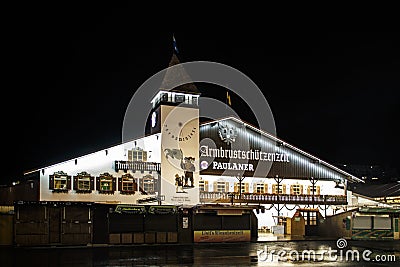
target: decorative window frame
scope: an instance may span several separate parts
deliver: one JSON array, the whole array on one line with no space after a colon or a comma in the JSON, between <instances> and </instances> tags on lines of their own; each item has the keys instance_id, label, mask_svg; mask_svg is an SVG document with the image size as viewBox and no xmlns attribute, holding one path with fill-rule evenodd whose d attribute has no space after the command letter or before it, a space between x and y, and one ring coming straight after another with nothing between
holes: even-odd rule
<instances>
[{"instance_id":1,"label":"decorative window frame","mask_svg":"<svg viewBox=\"0 0 400 267\"><path fill-rule=\"evenodd\" d=\"M92 176L88 173L84 171L85 172L78 173L75 177L74 175L73 187L76 193L83 193L83 194L87 193L91 193L94 189L94 177ZM89 189L80 189L79 187L79 183L82 178L88 178L89 180Z\"/></svg>"},{"instance_id":2,"label":"decorative window frame","mask_svg":"<svg viewBox=\"0 0 400 267\"><path fill-rule=\"evenodd\" d=\"M96 178L96 190L101 194L114 194L116 190L116 178L114 177L110 174L106 172L106 173L101 174L97 177ZM102 190L101 187L101 183L103 179L109 179L111 182L111 190Z\"/></svg>"},{"instance_id":3,"label":"decorative window frame","mask_svg":"<svg viewBox=\"0 0 400 267\"><path fill-rule=\"evenodd\" d=\"M149 194L154 194L156 191L156 181L154 176L150 175L146 175L141 178L141 182L142 190ZM150 181L150 179L153 186L152 191L147 191L145 190L145 186L144 186L146 182L147 181L145 180Z\"/></svg>"},{"instance_id":4,"label":"decorative window frame","mask_svg":"<svg viewBox=\"0 0 400 267\"><path fill-rule=\"evenodd\" d=\"M131 195L136 193L135 192L139 189L138 188L137 182L136 182L134 177L129 173L123 175L119 178L118 185L118 189L121 194ZM132 179L133 189L134 190L124 190L123 186L124 184L124 179Z\"/></svg>"},{"instance_id":5,"label":"decorative window frame","mask_svg":"<svg viewBox=\"0 0 400 267\"><path fill-rule=\"evenodd\" d=\"M58 171L51 175L49 175L49 189L52 190L53 193L68 193L68 192L71 188L71 176L70 176L66 173L62 171ZM61 177L65 177L66 181L66 187L64 188L55 188L55 180Z\"/></svg>"}]
</instances>

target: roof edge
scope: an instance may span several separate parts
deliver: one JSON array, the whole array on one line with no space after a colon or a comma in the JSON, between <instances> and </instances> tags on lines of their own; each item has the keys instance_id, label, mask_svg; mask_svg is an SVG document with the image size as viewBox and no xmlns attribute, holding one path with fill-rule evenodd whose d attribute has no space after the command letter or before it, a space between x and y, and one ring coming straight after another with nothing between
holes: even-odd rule
<instances>
[{"instance_id":1,"label":"roof edge","mask_svg":"<svg viewBox=\"0 0 400 267\"><path fill-rule=\"evenodd\" d=\"M348 180L352 182L359 182L366 183L363 180L343 170L342 170L335 166L313 155L298 148L279 138L265 131L260 129L249 123L241 119L237 118L233 116L229 116L216 120L207 122L200 124L200 126L209 124L230 119L243 124L256 131L275 141L280 142L285 146L301 154L319 162L319 163L324 165L347 177Z\"/></svg>"}]
</instances>

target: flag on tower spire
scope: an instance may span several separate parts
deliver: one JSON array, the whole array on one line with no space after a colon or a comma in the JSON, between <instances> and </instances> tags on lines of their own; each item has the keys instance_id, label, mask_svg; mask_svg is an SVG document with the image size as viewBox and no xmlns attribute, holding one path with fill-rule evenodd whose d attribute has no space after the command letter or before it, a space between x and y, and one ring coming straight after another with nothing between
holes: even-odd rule
<instances>
[{"instance_id":1,"label":"flag on tower spire","mask_svg":"<svg viewBox=\"0 0 400 267\"><path fill-rule=\"evenodd\" d=\"M231 106L231 99L228 89L226 92L226 101L229 106Z\"/></svg>"},{"instance_id":2,"label":"flag on tower spire","mask_svg":"<svg viewBox=\"0 0 400 267\"><path fill-rule=\"evenodd\" d=\"M173 47L176 54L180 53L179 52L177 46L176 40L174 34L173 35Z\"/></svg>"}]
</instances>

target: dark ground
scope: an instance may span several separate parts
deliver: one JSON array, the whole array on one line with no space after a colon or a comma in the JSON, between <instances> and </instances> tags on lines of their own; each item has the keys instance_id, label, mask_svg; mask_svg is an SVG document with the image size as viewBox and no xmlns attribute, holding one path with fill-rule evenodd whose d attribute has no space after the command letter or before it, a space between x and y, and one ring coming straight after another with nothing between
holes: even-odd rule
<instances>
[{"instance_id":1,"label":"dark ground","mask_svg":"<svg viewBox=\"0 0 400 267\"><path fill-rule=\"evenodd\" d=\"M281 242L266 242L217 244L161 245L122 246L116 247L86 247L64 248L0 248L1 266L126 266L140 265L165 266L202 266L206 265L211 266L225 265L234 266L243 266L250 265L257 266L294 265L347 266L396 266L400 260L400 241L348 241L347 249L362 251L368 249L372 251L370 258L380 255L396 255L396 262L387 262L378 264L377 262L336 261L326 260L314 262L305 260L305 261L290 262L280 261L276 262L260 261L257 255L268 246L268 251L275 250L295 250L300 251L307 250L336 249L336 241L309 241Z\"/></svg>"}]
</instances>

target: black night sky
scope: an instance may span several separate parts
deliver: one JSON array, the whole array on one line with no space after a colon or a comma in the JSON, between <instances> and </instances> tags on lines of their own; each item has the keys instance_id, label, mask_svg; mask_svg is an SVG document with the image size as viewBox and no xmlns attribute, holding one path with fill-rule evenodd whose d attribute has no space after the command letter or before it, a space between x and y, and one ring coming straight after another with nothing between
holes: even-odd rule
<instances>
[{"instance_id":1,"label":"black night sky","mask_svg":"<svg viewBox=\"0 0 400 267\"><path fill-rule=\"evenodd\" d=\"M400 32L330 32L303 28L277 29L267 25L258 31L237 30L226 28L199 31L194 29L186 30L174 27L176 23L162 29L144 26L131 18L137 13L125 8L100 7L96 10L67 8L57 12L48 12L37 7L33 15L27 10L16 17L14 27L7 32L7 56L11 59L7 67L11 82L3 87L3 132L7 165L3 170L1 185L20 179L24 171L42 167L112 146L121 142L121 131L125 110L136 89L149 77L167 66L172 52L172 32L175 36L180 52L179 57L182 62L205 60L223 63L238 69L247 75L262 89L275 117L278 137L330 163L377 164L388 165L399 169L400 67ZM244 120L252 122L252 118L239 106L240 100L233 97L232 103ZM212 95L224 101L225 91L204 90L203 95Z\"/></svg>"}]
</instances>

